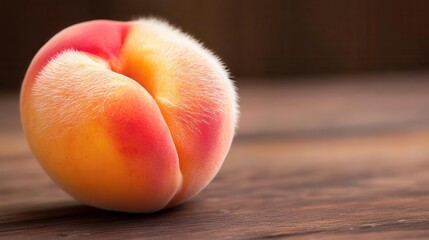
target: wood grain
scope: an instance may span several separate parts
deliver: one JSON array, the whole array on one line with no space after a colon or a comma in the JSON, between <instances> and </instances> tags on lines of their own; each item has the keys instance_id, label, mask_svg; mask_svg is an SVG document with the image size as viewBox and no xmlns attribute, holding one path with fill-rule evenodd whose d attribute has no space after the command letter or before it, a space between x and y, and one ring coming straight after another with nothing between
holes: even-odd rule
<instances>
[{"instance_id":1,"label":"wood grain","mask_svg":"<svg viewBox=\"0 0 429 240\"><path fill-rule=\"evenodd\" d=\"M27 146L19 124L18 99L16 95L1 96L0 107L0 239L140 239L144 238L165 239L177 238L196 239L206 238L227 239L343 239L357 238L376 239L426 239L429 233L429 84L422 75L395 76L391 75L377 75L340 78L333 78L322 85L309 81L285 85L240 86L242 111L241 128L221 171L211 184L197 197L184 205L154 214L127 214L100 210L82 205L71 198L54 185L38 165ZM374 79L363 83L359 80L364 77Z\"/></svg>"}]
</instances>

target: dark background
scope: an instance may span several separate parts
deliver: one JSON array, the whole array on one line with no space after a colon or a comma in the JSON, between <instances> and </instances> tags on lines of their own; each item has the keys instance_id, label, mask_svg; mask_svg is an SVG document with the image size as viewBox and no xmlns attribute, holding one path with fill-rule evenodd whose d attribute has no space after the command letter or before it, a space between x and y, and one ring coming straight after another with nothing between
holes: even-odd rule
<instances>
[{"instance_id":1,"label":"dark background","mask_svg":"<svg viewBox=\"0 0 429 240\"><path fill-rule=\"evenodd\" d=\"M429 65L429 1L421 0L265 0L210 0L206 1L194 0L179 1L161 0L154 1L120 0L89 1L85 0L16 0L0 2L0 25L2 32L0 39L1 53L0 89L17 91L30 61L39 48L52 36L65 27L83 21L94 19L104 19L127 20L144 16L157 16L163 18L199 39L223 59L234 77L240 83L246 81L262 81L260 79L273 79L279 81L297 81L291 75L311 75L356 73L380 71L396 71L425 70Z\"/></svg>"}]
</instances>

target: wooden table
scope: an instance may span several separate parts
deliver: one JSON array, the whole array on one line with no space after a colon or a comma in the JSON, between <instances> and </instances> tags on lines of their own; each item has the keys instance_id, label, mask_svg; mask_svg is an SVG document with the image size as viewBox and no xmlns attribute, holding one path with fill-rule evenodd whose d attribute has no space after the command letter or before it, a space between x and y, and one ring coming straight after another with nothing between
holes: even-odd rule
<instances>
[{"instance_id":1,"label":"wooden table","mask_svg":"<svg viewBox=\"0 0 429 240\"><path fill-rule=\"evenodd\" d=\"M242 115L239 132L223 167L212 183L198 196L184 205L154 214L127 214L100 210L82 205L71 198L54 185L41 169L29 150L20 128L17 94L1 95L0 103L0 239L138 239L146 237L164 239L179 238L204 239L209 238L232 239L351 239L394 239L427 238L429 232L429 73L415 74L389 74L297 79L292 84L276 83L261 80L259 84L247 84L244 78L239 88Z\"/></svg>"}]
</instances>

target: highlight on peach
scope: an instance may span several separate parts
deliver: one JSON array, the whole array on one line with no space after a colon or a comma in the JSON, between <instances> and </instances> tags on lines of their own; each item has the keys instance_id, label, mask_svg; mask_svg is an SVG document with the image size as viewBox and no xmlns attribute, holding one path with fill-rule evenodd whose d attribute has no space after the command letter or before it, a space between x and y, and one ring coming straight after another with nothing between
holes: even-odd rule
<instances>
[{"instance_id":1,"label":"highlight on peach","mask_svg":"<svg viewBox=\"0 0 429 240\"><path fill-rule=\"evenodd\" d=\"M69 194L88 205L110 210L130 212L152 212L177 205L195 196L212 180L220 168L229 150L235 131L238 115L237 97L234 86L221 62L212 53L191 37L162 21L154 19L143 19L135 21L125 22L98 20L76 24L61 31L46 43L35 56L28 69L21 89L20 104L22 125L32 151L49 176Z\"/></svg>"}]
</instances>

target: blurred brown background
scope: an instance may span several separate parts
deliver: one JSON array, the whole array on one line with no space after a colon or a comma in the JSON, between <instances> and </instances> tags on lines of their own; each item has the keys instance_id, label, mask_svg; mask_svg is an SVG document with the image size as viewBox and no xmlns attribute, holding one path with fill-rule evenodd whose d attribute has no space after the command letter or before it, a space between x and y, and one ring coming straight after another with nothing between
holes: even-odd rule
<instances>
[{"instance_id":1,"label":"blurred brown background","mask_svg":"<svg viewBox=\"0 0 429 240\"><path fill-rule=\"evenodd\" d=\"M238 82L267 78L288 81L290 75L307 75L353 73L377 71L425 70L429 65L429 1L421 0L272 0L210 0L206 1L192 0L181 1L165 0L152 1L124 0L61 0L15 0L0 2L0 24L3 32L0 41L2 48L0 83L0 90L18 90L27 66L38 49L51 37L63 28L78 22L94 19L106 19L127 20L141 16L158 16L166 19L202 41L209 48L222 58Z\"/></svg>"}]
</instances>

